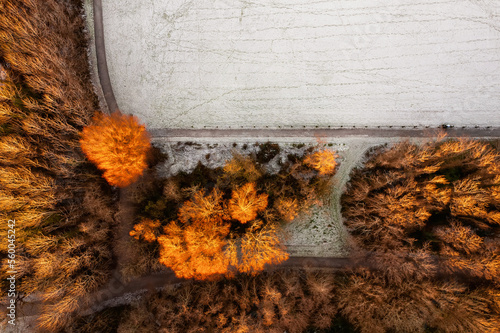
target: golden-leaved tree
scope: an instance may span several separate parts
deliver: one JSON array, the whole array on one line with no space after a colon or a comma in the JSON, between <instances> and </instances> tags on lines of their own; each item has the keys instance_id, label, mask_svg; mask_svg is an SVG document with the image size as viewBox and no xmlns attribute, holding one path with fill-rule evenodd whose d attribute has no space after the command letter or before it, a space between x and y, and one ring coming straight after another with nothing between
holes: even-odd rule
<instances>
[{"instance_id":1,"label":"golden-leaved tree","mask_svg":"<svg viewBox=\"0 0 500 333\"><path fill-rule=\"evenodd\" d=\"M265 264L277 264L287 260L289 256L287 252L284 251L281 245L277 229L275 224L270 224L263 226L262 223L257 222L246 232L241 240L241 248L242 256L237 269L241 272L249 273L261 271L264 269Z\"/></svg>"},{"instance_id":2,"label":"golden-leaved tree","mask_svg":"<svg viewBox=\"0 0 500 333\"><path fill-rule=\"evenodd\" d=\"M104 177L112 186L125 187L136 181L146 168L147 164L146 160L147 154L151 147L150 141L144 125L139 124L137 117L129 115L125 115L118 112L109 115L99 114L95 116L91 125L84 128L80 140L82 150L91 161L100 169L104 171Z\"/></svg>"},{"instance_id":3,"label":"golden-leaved tree","mask_svg":"<svg viewBox=\"0 0 500 333\"><path fill-rule=\"evenodd\" d=\"M222 197L223 193L216 188L207 195L205 195L203 190L199 190L194 193L191 200L187 200L178 211L178 219L183 223L193 222L206 223L210 223L215 221L219 222L220 221L229 219Z\"/></svg>"},{"instance_id":4,"label":"golden-leaved tree","mask_svg":"<svg viewBox=\"0 0 500 333\"><path fill-rule=\"evenodd\" d=\"M160 256L159 261L166 266L172 268L177 276L183 278L189 278L204 279L227 273L232 255L231 248L226 246L227 242L225 239L229 231L229 224L218 225L212 221L203 224L199 221L182 229L176 222L172 222L163 228L164 233L157 238L160 245Z\"/></svg>"},{"instance_id":5,"label":"golden-leaved tree","mask_svg":"<svg viewBox=\"0 0 500 333\"><path fill-rule=\"evenodd\" d=\"M249 183L234 191L231 200L224 200L222 192L216 188L206 195L203 190L195 191L192 195L178 210L178 221L172 221L163 227L163 232L157 236L160 225L157 221L146 219L135 225L130 235L138 239L142 238L150 242L157 240L160 245L159 262L172 269L179 278L210 279L222 275L231 276L237 271L248 273L254 273L264 269L265 264L276 264L288 259L288 255L281 243L276 225L265 225L259 221L255 220L259 212L267 208L267 194L258 194L253 183ZM230 232L231 220L238 220L241 224L252 223L242 237L238 238Z\"/></svg>"},{"instance_id":6,"label":"golden-leaved tree","mask_svg":"<svg viewBox=\"0 0 500 333\"><path fill-rule=\"evenodd\" d=\"M291 221L298 215L299 211L299 207L298 200L293 198L279 198L279 199L275 201L275 205L278 212L283 219L284 221L289 222Z\"/></svg>"},{"instance_id":7,"label":"golden-leaved tree","mask_svg":"<svg viewBox=\"0 0 500 333\"><path fill-rule=\"evenodd\" d=\"M157 230L160 226L160 222L157 220L146 219L135 225L133 229L129 234L133 237L137 239L141 238L148 242L153 242L157 240Z\"/></svg>"},{"instance_id":8,"label":"golden-leaved tree","mask_svg":"<svg viewBox=\"0 0 500 333\"><path fill-rule=\"evenodd\" d=\"M305 164L318 171L320 175L333 175L337 164L336 161L336 157L337 157L336 153L327 149L323 149L306 156L304 160Z\"/></svg>"},{"instance_id":9,"label":"golden-leaved tree","mask_svg":"<svg viewBox=\"0 0 500 333\"><path fill-rule=\"evenodd\" d=\"M268 203L268 194L257 194L254 183L247 183L240 188L233 191L231 200L229 202L229 210L231 217L243 223L246 223L255 219L256 219L258 212L265 210Z\"/></svg>"}]
</instances>

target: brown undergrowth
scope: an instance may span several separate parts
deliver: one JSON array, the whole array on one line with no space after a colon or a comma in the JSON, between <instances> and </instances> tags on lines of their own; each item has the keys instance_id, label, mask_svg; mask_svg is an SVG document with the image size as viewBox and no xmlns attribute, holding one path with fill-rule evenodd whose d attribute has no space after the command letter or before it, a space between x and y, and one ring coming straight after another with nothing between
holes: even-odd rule
<instances>
[{"instance_id":1,"label":"brown undergrowth","mask_svg":"<svg viewBox=\"0 0 500 333\"><path fill-rule=\"evenodd\" d=\"M382 272L373 272L363 268L352 271L325 272L308 269L280 270L262 273L256 276L241 275L234 278L215 281L188 281L180 285L167 287L161 291L155 291L128 306L111 309L78 319L74 325L66 328L66 332L93 332L107 330L121 333L138 332L315 332L463 332L495 332L500 323L499 316L500 296L496 290L486 287L479 287L472 290L465 285L454 281L444 281L418 275L398 283Z\"/></svg>"},{"instance_id":2,"label":"brown undergrowth","mask_svg":"<svg viewBox=\"0 0 500 333\"><path fill-rule=\"evenodd\" d=\"M24 296L34 294L42 298L44 304L39 323L42 329L52 331L64 324L70 316L85 300L86 295L101 286L107 281L113 258L109 246L110 227L114 222L113 192L101 179L96 169L86 161L79 147L79 132L88 124L98 106L89 78L86 44L79 1L38 0L7 0L0 3L0 64L5 71L0 86L0 214L2 221L16 220L16 249L15 266L18 292ZM1 223L0 234L6 239L7 223ZM3 259L2 282L9 267ZM7 243L1 244L2 258L7 258L5 253Z\"/></svg>"},{"instance_id":3,"label":"brown undergrowth","mask_svg":"<svg viewBox=\"0 0 500 333\"><path fill-rule=\"evenodd\" d=\"M500 221L500 155L491 145L470 139L450 140L442 139L421 145L403 142L389 149L380 150L370 157L363 168L354 171L350 185L342 199L343 214L347 225L362 248L373 251L396 252L415 250L421 253L437 256L442 260L442 268L452 272L467 274L490 281L497 281L500 276L500 242L498 236Z\"/></svg>"},{"instance_id":4,"label":"brown undergrowth","mask_svg":"<svg viewBox=\"0 0 500 333\"><path fill-rule=\"evenodd\" d=\"M498 303L500 270L500 240L498 236L500 221L500 154L491 143L468 139L448 139L442 137L420 145L404 141L389 148L379 148L369 155L364 166L353 171L349 185L342 199L342 214L357 246L368 253L370 271L357 272L344 291L351 298L355 289L361 299L359 309L342 313L357 322L362 331L371 332L394 330L421 332L425 326L433 327L440 332L496 332L500 322ZM369 329L376 319L382 327L378 330ZM413 295L407 304L399 302L409 294ZM448 314L438 314L448 310Z\"/></svg>"},{"instance_id":5,"label":"brown undergrowth","mask_svg":"<svg viewBox=\"0 0 500 333\"><path fill-rule=\"evenodd\" d=\"M309 326L328 328L337 313L337 307L333 301L336 287L332 276L323 273L286 271L278 273L264 273L257 276L239 276L235 278L209 282L189 281L177 287L170 287L161 292L156 292L135 303L121 314L121 320L114 329L121 333L132 332L289 332L302 332ZM89 328L88 332L96 329L95 323L96 315L93 319L83 317L77 326L72 327L68 332L78 332L84 323Z\"/></svg>"}]
</instances>

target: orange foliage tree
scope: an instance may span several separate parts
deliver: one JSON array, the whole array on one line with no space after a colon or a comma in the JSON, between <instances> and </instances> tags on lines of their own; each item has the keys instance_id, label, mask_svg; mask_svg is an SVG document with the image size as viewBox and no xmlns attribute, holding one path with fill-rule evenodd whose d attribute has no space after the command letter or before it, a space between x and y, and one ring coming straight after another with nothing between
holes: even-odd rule
<instances>
[{"instance_id":1,"label":"orange foliage tree","mask_svg":"<svg viewBox=\"0 0 500 333\"><path fill-rule=\"evenodd\" d=\"M268 198L267 194L257 194L255 187L255 183L247 183L240 188L232 192L232 197L229 203L229 210L231 217L243 223L246 223L256 218L258 213L266 208L268 203Z\"/></svg>"},{"instance_id":2,"label":"orange foliage tree","mask_svg":"<svg viewBox=\"0 0 500 333\"><path fill-rule=\"evenodd\" d=\"M254 274L264 269L265 264L277 264L287 260L289 256L284 247L281 243L276 225L268 225L262 226L262 222L256 222L243 236L240 240L226 239L230 225L226 223L195 223L183 228L175 221L164 227L164 234L160 235L157 240L160 244L160 255L159 262L172 269L179 278L210 279L221 275L232 276L234 271Z\"/></svg>"},{"instance_id":3,"label":"orange foliage tree","mask_svg":"<svg viewBox=\"0 0 500 333\"><path fill-rule=\"evenodd\" d=\"M241 250L242 254L240 262L238 264L238 268L239 272L252 273L263 270L265 264L277 264L287 260L289 256L280 242L276 226L273 224L262 227L261 223L256 223L247 231L241 240Z\"/></svg>"},{"instance_id":4,"label":"orange foliage tree","mask_svg":"<svg viewBox=\"0 0 500 333\"><path fill-rule=\"evenodd\" d=\"M232 259L231 247L225 248L228 242L224 239L229 231L229 224L222 225L215 223L195 223L182 229L176 222L172 222L164 228L164 234L158 237L158 241L160 244L160 263L172 268L177 276L183 278L187 278L206 279L215 276L227 273L231 257Z\"/></svg>"},{"instance_id":5,"label":"orange foliage tree","mask_svg":"<svg viewBox=\"0 0 500 333\"><path fill-rule=\"evenodd\" d=\"M223 193L216 188L206 195L204 190L198 190L193 193L191 199L186 201L180 208L177 215L181 225L174 221L164 227L164 233L157 238L160 245L160 262L173 270L178 277L184 278L207 279L229 273L228 269L236 254L236 250L226 239L230 230L229 215L222 197Z\"/></svg>"},{"instance_id":6,"label":"orange foliage tree","mask_svg":"<svg viewBox=\"0 0 500 333\"><path fill-rule=\"evenodd\" d=\"M159 262L173 270L177 276L182 278L211 279L222 276L232 276L236 272L253 274L263 270L266 264L275 264L288 260L288 254L282 242L278 224L283 221L290 222L302 211L306 210L317 198L316 192L335 170L335 153L325 150L309 156L307 160L311 167L307 167L303 160L295 160L285 165L279 174L265 176L262 168L252 157L235 154L219 173L208 173L202 169L199 170L205 179L197 184L181 189L177 185L182 183L182 177L166 179L163 190L164 197L150 207L165 207L165 199L177 201L175 210L150 214L153 219L161 218L162 214L169 215L164 219L169 222L163 229L163 234L156 236L159 229L155 222L146 219L134 227L130 235L147 241L156 238L159 243ZM312 168L318 172L311 172Z\"/></svg>"},{"instance_id":7,"label":"orange foliage tree","mask_svg":"<svg viewBox=\"0 0 500 333\"><path fill-rule=\"evenodd\" d=\"M256 165L254 161L248 156L243 156L234 152L233 158L226 163L223 169L226 177L233 181L237 180L238 178L243 179L249 182L255 182L258 178L262 176L262 173Z\"/></svg>"},{"instance_id":8,"label":"orange foliage tree","mask_svg":"<svg viewBox=\"0 0 500 333\"><path fill-rule=\"evenodd\" d=\"M184 223L188 223L190 221L194 221L210 223L210 222L215 220L217 221L229 219L222 197L223 193L219 189L214 189L209 195L205 196L204 194L204 190L199 190L194 193L192 199L185 202L179 210L178 215L179 220Z\"/></svg>"},{"instance_id":9,"label":"orange foliage tree","mask_svg":"<svg viewBox=\"0 0 500 333\"><path fill-rule=\"evenodd\" d=\"M146 160L146 156L151 147L150 141L144 125L140 125L136 117L115 112L111 115L105 115L100 113L94 116L92 124L84 128L80 140L81 147L86 156L100 169L104 171L104 177L112 186L125 187L137 180L147 166Z\"/></svg>"},{"instance_id":10,"label":"orange foliage tree","mask_svg":"<svg viewBox=\"0 0 500 333\"><path fill-rule=\"evenodd\" d=\"M326 149L322 149L305 157L304 162L305 164L318 171L320 175L331 175L335 172L335 168L337 164L335 159L338 157L335 152Z\"/></svg>"},{"instance_id":11,"label":"orange foliage tree","mask_svg":"<svg viewBox=\"0 0 500 333\"><path fill-rule=\"evenodd\" d=\"M186 201L179 209L177 216L180 223L174 221L165 226L162 235L156 238L160 245L160 263L173 269L177 276L183 278L208 279L222 275L231 276L234 271L253 273L263 270L266 263L278 263L288 259L288 255L280 242L276 224L268 224L264 226L262 222L255 221L239 240L230 235L231 218L236 219L242 223L247 223L256 219L258 212L264 210L267 206L267 194L257 194L254 183L249 183L238 189L233 191L233 195L228 204L224 201L222 192L216 188L207 194L202 190L198 190L193 193L191 199ZM157 228L157 224L150 220L146 219L134 227L130 234L135 237L141 237L147 240L155 238L153 229Z\"/></svg>"},{"instance_id":12,"label":"orange foliage tree","mask_svg":"<svg viewBox=\"0 0 500 333\"><path fill-rule=\"evenodd\" d=\"M154 242L157 238L156 230L160 227L160 222L157 220L145 219L133 226L133 230L129 232L130 236L131 236L137 239L142 238L148 242Z\"/></svg>"},{"instance_id":13,"label":"orange foliage tree","mask_svg":"<svg viewBox=\"0 0 500 333\"><path fill-rule=\"evenodd\" d=\"M299 205L297 201L297 199L287 198L279 198L275 203L276 208L279 213L285 221L289 222L291 221L298 215L299 211Z\"/></svg>"}]
</instances>

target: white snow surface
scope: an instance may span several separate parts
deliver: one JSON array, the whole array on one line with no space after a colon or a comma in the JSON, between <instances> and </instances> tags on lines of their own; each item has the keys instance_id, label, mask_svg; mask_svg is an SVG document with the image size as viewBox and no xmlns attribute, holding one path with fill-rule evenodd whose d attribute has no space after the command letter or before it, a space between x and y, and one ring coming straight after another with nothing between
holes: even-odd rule
<instances>
[{"instance_id":1,"label":"white snow surface","mask_svg":"<svg viewBox=\"0 0 500 333\"><path fill-rule=\"evenodd\" d=\"M325 0L317 1L295 0L207 0L203 1L181 0L105 0L103 6L106 50L111 80L118 103L123 112L135 114L151 128L204 128L303 126L437 126L446 122L457 126L500 126L500 0Z\"/></svg>"}]
</instances>

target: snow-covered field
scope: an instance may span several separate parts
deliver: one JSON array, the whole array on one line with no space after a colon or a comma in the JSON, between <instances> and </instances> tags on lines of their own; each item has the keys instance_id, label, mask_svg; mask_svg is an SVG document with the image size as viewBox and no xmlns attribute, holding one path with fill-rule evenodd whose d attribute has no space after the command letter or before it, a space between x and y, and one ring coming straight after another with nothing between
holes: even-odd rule
<instances>
[{"instance_id":1,"label":"snow-covered field","mask_svg":"<svg viewBox=\"0 0 500 333\"><path fill-rule=\"evenodd\" d=\"M297 0L209 0L203 1L181 0L105 0L103 6L106 50L111 79L118 104L124 112L136 114L151 128L255 127L302 126L437 126L444 123L463 126L500 126L500 0L333 0L319 1Z\"/></svg>"}]
</instances>

